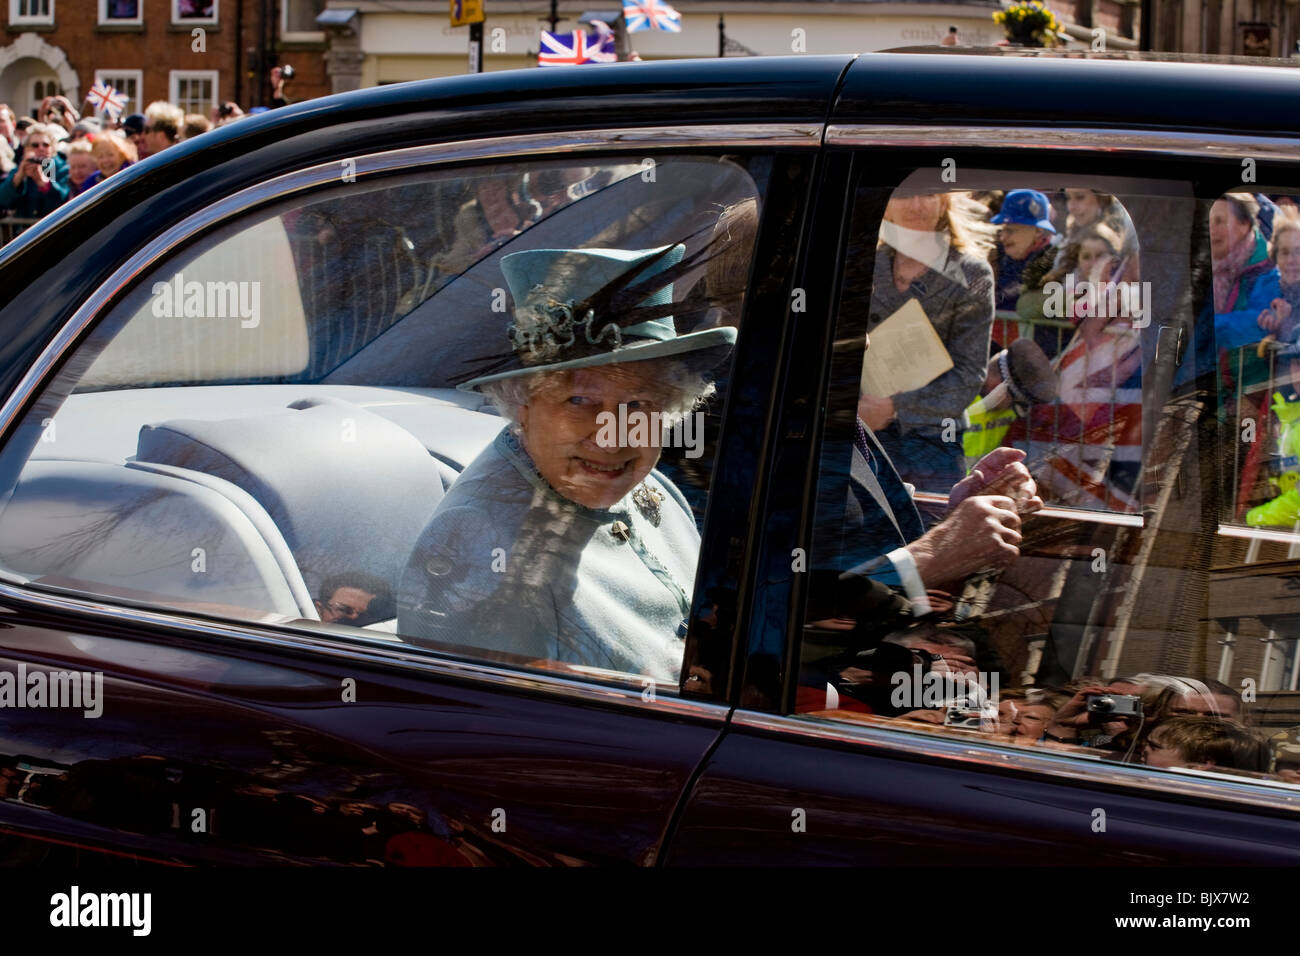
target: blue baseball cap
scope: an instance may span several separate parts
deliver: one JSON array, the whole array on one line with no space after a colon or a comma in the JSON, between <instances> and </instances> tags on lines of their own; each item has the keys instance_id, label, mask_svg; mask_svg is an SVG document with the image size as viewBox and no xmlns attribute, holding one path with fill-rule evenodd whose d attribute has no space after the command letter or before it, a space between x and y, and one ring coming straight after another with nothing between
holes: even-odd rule
<instances>
[{"instance_id":1,"label":"blue baseball cap","mask_svg":"<svg viewBox=\"0 0 1300 956\"><path fill-rule=\"evenodd\" d=\"M1012 191L1006 194L999 213L991 219L991 223L1000 225L1007 223L1030 225L1052 233L1056 232L1050 220L1050 205L1045 195L1039 191L1026 189Z\"/></svg>"}]
</instances>

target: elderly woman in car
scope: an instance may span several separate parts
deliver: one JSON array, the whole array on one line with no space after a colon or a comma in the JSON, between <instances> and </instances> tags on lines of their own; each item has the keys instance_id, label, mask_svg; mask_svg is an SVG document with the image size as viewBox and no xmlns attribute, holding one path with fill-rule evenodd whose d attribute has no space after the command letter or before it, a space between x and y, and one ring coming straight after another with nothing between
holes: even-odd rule
<instances>
[{"instance_id":1,"label":"elderly woman in car","mask_svg":"<svg viewBox=\"0 0 1300 956\"><path fill-rule=\"evenodd\" d=\"M667 432L712 393L707 373L724 359L736 336L730 326L677 335L672 314L672 280L686 269L683 245L644 250L533 250L504 256L500 264L516 304L508 351L486 360L461 387L484 393L508 421L493 443L465 470L448 492L418 544L400 587L398 633L409 641L478 654L485 649L519 659L580 664L677 682L699 546L699 533L684 496L656 467Z\"/></svg>"}]
</instances>

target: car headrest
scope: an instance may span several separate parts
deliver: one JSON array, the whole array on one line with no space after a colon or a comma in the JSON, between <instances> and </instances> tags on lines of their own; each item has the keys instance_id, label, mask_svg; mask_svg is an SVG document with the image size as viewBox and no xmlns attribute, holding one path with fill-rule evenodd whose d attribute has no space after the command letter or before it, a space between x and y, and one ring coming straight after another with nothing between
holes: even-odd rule
<instances>
[{"instance_id":1,"label":"car headrest","mask_svg":"<svg viewBox=\"0 0 1300 956\"><path fill-rule=\"evenodd\" d=\"M280 529L314 596L324 579L347 574L371 575L395 584L419 536L442 497L443 485L437 464L422 443L399 426L350 402L331 398L306 398L274 413L214 421L174 420L141 428L136 460L176 466L220 477L245 490L263 506Z\"/></svg>"}]
</instances>

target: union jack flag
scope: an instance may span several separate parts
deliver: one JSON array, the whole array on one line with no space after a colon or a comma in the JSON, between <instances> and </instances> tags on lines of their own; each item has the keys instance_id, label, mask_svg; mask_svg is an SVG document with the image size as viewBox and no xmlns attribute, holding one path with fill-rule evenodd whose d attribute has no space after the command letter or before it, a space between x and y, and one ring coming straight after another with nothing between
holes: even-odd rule
<instances>
[{"instance_id":1,"label":"union jack flag","mask_svg":"<svg viewBox=\"0 0 1300 956\"><path fill-rule=\"evenodd\" d=\"M680 14L671 6L661 0L623 0L623 12L628 33L650 29L678 33L682 31Z\"/></svg>"},{"instance_id":2,"label":"union jack flag","mask_svg":"<svg viewBox=\"0 0 1300 956\"><path fill-rule=\"evenodd\" d=\"M541 46L538 55L538 66L576 65L601 62L612 62L616 60L613 33L595 38L591 37L582 30L566 34L554 34L540 30Z\"/></svg>"},{"instance_id":3,"label":"union jack flag","mask_svg":"<svg viewBox=\"0 0 1300 956\"><path fill-rule=\"evenodd\" d=\"M107 113L111 119L116 120L125 109L129 98L124 94L100 80L96 79L87 97L97 111Z\"/></svg>"}]
</instances>

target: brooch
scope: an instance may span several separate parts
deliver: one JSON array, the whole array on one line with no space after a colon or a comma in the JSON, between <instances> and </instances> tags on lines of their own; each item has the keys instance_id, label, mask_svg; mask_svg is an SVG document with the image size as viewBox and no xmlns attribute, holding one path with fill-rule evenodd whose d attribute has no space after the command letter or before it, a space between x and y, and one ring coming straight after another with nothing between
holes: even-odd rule
<instances>
[{"instance_id":1,"label":"brooch","mask_svg":"<svg viewBox=\"0 0 1300 956\"><path fill-rule=\"evenodd\" d=\"M654 526L658 528L661 518L660 504L664 499L663 494L656 489L650 487L643 483L633 492L632 501L645 518Z\"/></svg>"}]
</instances>

